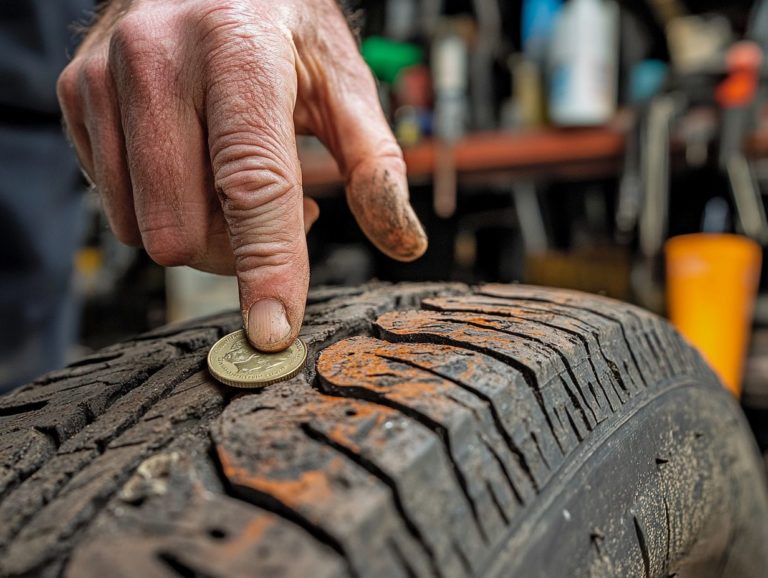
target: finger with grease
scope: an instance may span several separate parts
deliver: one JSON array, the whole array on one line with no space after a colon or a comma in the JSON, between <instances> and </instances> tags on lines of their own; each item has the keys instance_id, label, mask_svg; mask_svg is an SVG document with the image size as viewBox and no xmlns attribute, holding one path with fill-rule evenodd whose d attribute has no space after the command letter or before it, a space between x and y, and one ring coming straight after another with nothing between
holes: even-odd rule
<instances>
[{"instance_id":1,"label":"finger with grease","mask_svg":"<svg viewBox=\"0 0 768 578\"><path fill-rule=\"evenodd\" d=\"M349 206L359 225L366 235L376 247L389 257L409 263L423 255L428 245L427 237L422 226L409 203L407 183L404 172L404 165L399 161L402 166L399 170L389 168L385 165L372 167L364 165L357 168L353 173L347 187L347 198Z\"/></svg>"}]
</instances>

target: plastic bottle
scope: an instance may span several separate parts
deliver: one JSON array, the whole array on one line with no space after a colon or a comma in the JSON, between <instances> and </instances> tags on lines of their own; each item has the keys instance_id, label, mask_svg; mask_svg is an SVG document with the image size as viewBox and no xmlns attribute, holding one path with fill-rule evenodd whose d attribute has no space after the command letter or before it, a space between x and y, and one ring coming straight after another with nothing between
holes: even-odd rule
<instances>
[{"instance_id":1,"label":"plastic bottle","mask_svg":"<svg viewBox=\"0 0 768 578\"><path fill-rule=\"evenodd\" d=\"M569 0L561 11L556 24L550 54L549 113L553 123L562 126L584 126L604 124L610 120L616 109L618 38L618 7L610 0Z\"/></svg>"}]
</instances>

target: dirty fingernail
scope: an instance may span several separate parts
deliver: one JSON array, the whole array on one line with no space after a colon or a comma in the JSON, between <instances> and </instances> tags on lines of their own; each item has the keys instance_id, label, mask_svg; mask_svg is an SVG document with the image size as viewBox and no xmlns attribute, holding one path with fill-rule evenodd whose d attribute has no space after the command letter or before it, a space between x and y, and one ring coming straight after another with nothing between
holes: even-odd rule
<instances>
[{"instance_id":1,"label":"dirty fingernail","mask_svg":"<svg viewBox=\"0 0 768 578\"><path fill-rule=\"evenodd\" d=\"M248 316L248 334L251 342L258 348L270 348L287 338L291 330L284 307L278 300L267 298L256 302L251 306Z\"/></svg>"}]
</instances>

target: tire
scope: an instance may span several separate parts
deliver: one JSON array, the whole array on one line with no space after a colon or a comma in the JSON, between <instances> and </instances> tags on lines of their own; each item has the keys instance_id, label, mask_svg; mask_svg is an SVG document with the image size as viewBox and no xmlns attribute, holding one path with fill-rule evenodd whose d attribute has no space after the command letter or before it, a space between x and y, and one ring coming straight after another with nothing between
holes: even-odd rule
<instances>
[{"instance_id":1,"label":"tire","mask_svg":"<svg viewBox=\"0 0 768 578\"><path fill-rule=\"evenodd\" d=\"M695 352L662 320L637 308L596 296L534 287L490 285L474 289L450 284L415 284L312 292L302 335L311 351L306 371L291 380L256 391L233 390L214 383L204 366L209 345L241 323L236 313L170 326L109 348L0 398L0 576L82 577L411 577L516 576L765 577L768 573L768 497L760 458L739 408Z\"/></svg>"}]
</instances>

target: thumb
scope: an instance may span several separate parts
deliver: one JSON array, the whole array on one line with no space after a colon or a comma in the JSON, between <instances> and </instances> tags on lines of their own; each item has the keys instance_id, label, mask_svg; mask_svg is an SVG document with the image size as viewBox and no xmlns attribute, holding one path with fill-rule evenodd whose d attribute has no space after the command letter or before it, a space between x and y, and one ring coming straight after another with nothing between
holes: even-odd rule
<instances>
[{"instance_id":1,"label":"thumb","mask_svg":"<svg viewBox=\"0 0 768 578\"><path fill-rule=\"evenodd\" d=\"M326 90L324 122L315 130L331 151L345 179L348 204L359 225L369 239L377 248L390 257L403 261L412 261L420 257L427 249L427 238L422 226L410 205L406 169L401 150L392 133L382 111L372 74L353 47L347 53L354 62L338 74L351 76L342 82L346 90Z\"/></svg>"},{"instance_id":2,"label":"thumb","mask_svg":"<svg viewBox=\"0 0 768 578\"><path fill-rule=\"evenodd\" d=\"M209 150L216 189L228 229L234 257L244 324L250 341L258 350L279 351L289 346L298 335L303 317L309 281L309 270L303 214L304 210L300 167L297 155L293 117L296 89L296 79L294 70L264 70L264 66L278 68L285 59L275 59L270 65L262 60L234 70L230 63L226 68L234 78L217 78L207 86L206 112L209 135Z\"/></svg>"}]
</instances>

